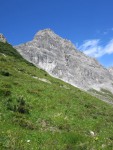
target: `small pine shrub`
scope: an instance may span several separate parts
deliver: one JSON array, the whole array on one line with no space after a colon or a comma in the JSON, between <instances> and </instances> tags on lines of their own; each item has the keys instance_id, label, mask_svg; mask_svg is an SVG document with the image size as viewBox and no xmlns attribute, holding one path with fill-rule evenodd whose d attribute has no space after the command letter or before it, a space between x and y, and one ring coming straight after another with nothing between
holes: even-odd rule
<instances>
[{"instance_id":1,"label":"small pine shrub","mask_svg":"<svg viewBox=\"0 0 113 150\"><path fill-rule=\"evenodd\" d=\"M47 72L46 74L45 72L45 76L48 76Z\"/></svg>"},{"instance_id":2,"label":"small pine shrub","mask_svg":"<svg viewBox=\"0 0 113 150\"><path fill-rule=\"evenodd\" d=\"M24 101L23 97L19 97L18 99L14 100L11 98L8 99L6 103L6 105L7 109L13 111L13 112L17 112L21 114L29 114L30 110L30 108L28 104L26 104L25 99Z\"/></svg>"},{"instance_id":3,"label":"small pine shrub","mask_svg":"<svg viewBox=\"0 0 113 150\"><path fill-rule=\"evenodd\" d=\"M29 114L29 106L28 106L23 98L24 97L19 97L17 101L18 102L17 109L18 112L24 114Z\"/></svg>"},{"instance_id":4,"label":"small pine shrub","mask_svg":"<svg viewBox=\"0 0 113 150\"><path fill-rule=\"evenodd\" d=\"M11 76L11 74L7 71L1 71L0 74L4 76Z\"/></svg>"}]
</instances>

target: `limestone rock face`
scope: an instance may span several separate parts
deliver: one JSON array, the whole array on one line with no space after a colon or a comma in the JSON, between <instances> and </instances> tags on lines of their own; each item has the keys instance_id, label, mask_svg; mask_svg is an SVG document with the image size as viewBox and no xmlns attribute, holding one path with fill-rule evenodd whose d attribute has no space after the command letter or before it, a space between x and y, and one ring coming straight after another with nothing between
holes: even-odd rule
<instances>
[{"instance_id":1,"label":"limestone rock face","mask_svg":"<svg viewBox=\"0 0 113 150\"><path fill-rule=\"evenodd\" d=\"M53 76L58 78L75 86L85 90L88 90L92 88L98 90L101 88L109 89L112 93L113 91L113 83L112 85L113 79L113 74L111 73L94 59L77 50L75 46L69 41L62 38L49 29L45 29L47 30L42 30L37 33L35 35L33 40L24 44L15 47L22 56L26 59L34 64L38 67L43 69Z\"/></svg>"},{"instance_id":2,"label":"limestone rock face","mask_svg":"<svg viewBox=\"0 0 113 150\"><path fill-rule=\"evenodd\" d=\"M7 41L3 34L0 33L0 42L6 43Z\"/></svg>"},{"instance_id":3,"label":"limestone rock face","mask_svg":"<svg viewBox=\"0 0 113 150\"><path fill-rule=\"evenodd\" d=\"M113 67L111 67L108 69L110 73L111 74L113 75Z\"/></svg>"}]
</instances>

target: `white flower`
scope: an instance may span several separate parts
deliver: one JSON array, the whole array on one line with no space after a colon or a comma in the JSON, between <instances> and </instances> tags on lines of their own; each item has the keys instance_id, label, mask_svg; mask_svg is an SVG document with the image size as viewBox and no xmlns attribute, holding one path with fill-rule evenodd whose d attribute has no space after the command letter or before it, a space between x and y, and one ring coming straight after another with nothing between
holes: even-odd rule
<instances>
[{"instance_id":1,"label":"white flower","mask_svg":"<svg viewBox=\"0 0 113 150\"><path fill-rule=\"evenodd\" d=\"M90 131L90 135L93 136L95 136L95 133L92 131Z\"/></svg>"},{"instance_id":2,"label":"white flower","mask_svg":"<svg viewBox=\"0 0 113 150\"><path fill-rule=\"evenodd\" d=\"M27 143L31 142L29 141L31 140L27 140Z\"/></svg>"}]
</instances>

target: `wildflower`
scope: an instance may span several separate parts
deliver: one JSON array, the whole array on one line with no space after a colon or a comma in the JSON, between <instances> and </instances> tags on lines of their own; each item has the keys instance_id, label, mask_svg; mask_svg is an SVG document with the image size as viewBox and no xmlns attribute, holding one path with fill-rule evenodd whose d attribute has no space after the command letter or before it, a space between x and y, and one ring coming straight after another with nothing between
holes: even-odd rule
<instances>
[{"instance_id":1,"label":"wildflower","mask_svg":"<svg viewBox=\"0 0 113 150\"><path fill-rule=\"evenodd\" d=\"M29 141L31 140L27 140L27 143L31 142Z\"/></svg>"},{"instance_id":2,"label":"wildflower","mask_svg":"<svg viewBox=\"0 0 113 150\"><path fill-rule=\"evenodd\" d=\"M95 136L95 133L92 131L90 131L90 135L93 136Z\"/></svg>"}]
</instances>

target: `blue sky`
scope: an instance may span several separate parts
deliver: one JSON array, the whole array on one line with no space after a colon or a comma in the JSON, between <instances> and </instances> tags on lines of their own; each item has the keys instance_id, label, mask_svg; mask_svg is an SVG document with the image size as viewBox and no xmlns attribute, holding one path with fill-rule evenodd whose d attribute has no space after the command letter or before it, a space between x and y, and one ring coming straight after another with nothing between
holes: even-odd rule
<instances>
[{"instance_id":1,"label":"blue sky","mask_svg":"<svg viewBox=\"0 0 113 150\"><path fill-rule=\"evenodd\" d=\"M40 30L47 28L51 28L54 32L58 34L64 38L71 40L76 46L79 49L85 53L93 57L96 57L101 64L107 67L113 65L113 0L0 0L0 32L4 34L8 40L12 45L17 45L28 41L32 39L35 33Z\"/></svg>"}]
</instances>

